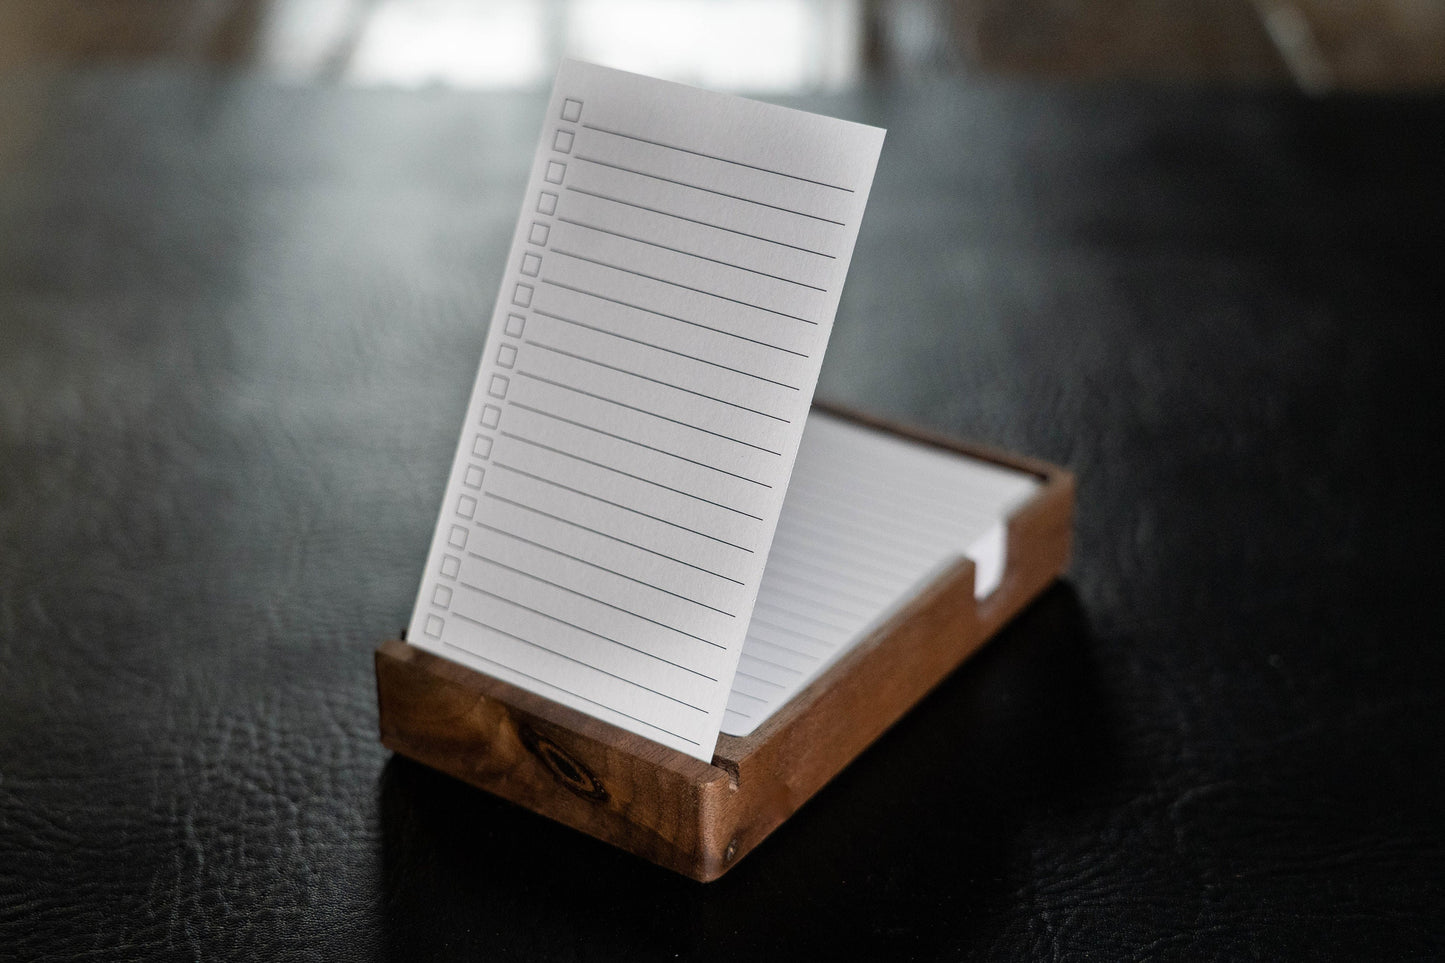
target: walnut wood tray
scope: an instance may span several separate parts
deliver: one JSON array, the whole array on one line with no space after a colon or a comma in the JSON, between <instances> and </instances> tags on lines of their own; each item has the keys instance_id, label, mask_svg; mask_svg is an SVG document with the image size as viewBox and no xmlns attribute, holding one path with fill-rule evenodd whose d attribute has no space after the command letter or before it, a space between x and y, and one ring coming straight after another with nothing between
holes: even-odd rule
<instances>
[{"instance_id":1,"label":"walnut wood tray","mask_svg":"<svg viewBox=\"0 0 1445 963\"><path fill-rule=\"evenodd\" d=\"M974 565L961 559L746 738L721 735L711 765L394 639L375 650L381 742L391 750L702 882L723 875L1064 571L1070 546L1075 481L1067 471L1045 463L951 440L822 405L818 406L856 422L1036 475L1044 484L1008 521L1006 570L999 588L981 602L974 599Z\"/></svg>"}]
</instances>

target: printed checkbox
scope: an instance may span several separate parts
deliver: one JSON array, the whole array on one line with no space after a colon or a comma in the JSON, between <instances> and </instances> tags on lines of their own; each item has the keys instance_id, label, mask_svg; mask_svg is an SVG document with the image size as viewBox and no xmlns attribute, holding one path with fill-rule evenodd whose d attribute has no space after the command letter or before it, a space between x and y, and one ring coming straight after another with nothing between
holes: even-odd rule
<instances>
[{"instance_id":1,"label":"printed checkbox","mask_svg":"<svg viewBox=\"0 0 1445 963\"><path fill-rule=\"evenodd\" d=\"M564 179L566 170L566 164L555 161L551 161L547 165L544 177L547 182L554 184L562 184Z\"/></svg>"},{"instance_id":2,"label":"printed checkbox","mask_svg":"<svg viewBox=\"0 0 1445 963\"><path fill-rule=\"evenodd\" d=\"M426 635L434 639L440 639L444 628L444 622L440 617L433 615L428 615L425 621L425 626L424 630Z\"/></svg>"},{"instance_id":3,"label":"printed checkbox","mask_svg":"<svg viewBox=\"0 0 1445 963\"><path fill-rule=\"evenodd\" d=\"M446 577L451 578L456 578L459 573L460 563L459 557L451 555L445 555L442 560L441 569L441 574Z\"/></svg>"},{"instance_id":4,"label":"printed checkbox","mask_svg":"<svg viewBox=\"0 0 1445 963\"><path fill-rule=\"evenodd\" d=\"M535 245L544 246L547 242L550 230L549 225L538 221L534 221L531 226L529 234L529 242Z\"/></svg>"},{"instance_id":5,"label":"printed checkbox","mask_svg":"<svg viewBox=\"0 0 1445 963\"><path fill-rule=\"evenodd\" d=\"M491 405L486 405L483 409L480 420L483 425L488 428L496 428L499 423L501 411L497 406ZM514 357L516 349L512 349Z\"/></svg>"},{"instance_id":6,"label":"printed checkbox","mask_svg":"<svg viewBox=\"0 0 1445 963\"><path fill-rule=\"evenodd\" d=\"M466 487L476 490L481 488L484 477L484 469L479 466L473 465L469 465L465 472L463 482Z\"/></svg>"},{"instance_id":7,"label":"printed checkbox","mask_svg":"<svg viewBox=\"0 0 1445 963\"><path fill-rule=\"evenodd\" d=\"M493 442L491 437L484 435L478 435L475 439L472 447L472 451L475 456L486 459L488 457L492 448Z\"/></svg>"},{"instance_id":8,"label":"printed checkbox","mask_svg":"<svg viewBox=\"0 0 1445 963\"><path fill-rule=\"evenodd\" d=\"M505 398L509 385L509 378L501 375L493 375L488 390L488 394L499 399Z\"/></svg>"},{"instance_id":9,"label":"printed checkbox","mask_svg":"<svg viewBox=\"0 0 1445 963\"><path fill-rule=\"evenodd\" d=\"M499 349L497 360L497 366L509 369L515 365L517 354L517 349L513 346L509 344L503 344Z\"/></svg>"},{"instance_id":10,"label":"printed checkbox","mask_svg":"<svg viewBox=\"0 0 1445 963\"><path fill-rule=\"evenodd\" d=\"M452 597L452 589L443 585L437 585L434 591L433 600L433 604L445 609L449 607Z\"/></svg>"},{"instance_id":11,"label":"printed checkbox","mask_svg":"<svg viewBox=\"0 0 1445 963\"><path fill-rule=\"evenodd\" d=\"M539 274L542 258L538 255L534 253L525 253L522 259L520 271L525 275L535 277Z\"/></svg>"},{"instance_id":12,"label":"printed checkbox","mask_svg":"<svg viewBox=\"0 0 1445 963\"><path fill-rule=\"evenodd\" d=\"M537 208L538 212L548 215L554 215L556 210L558 199L558 195L550 192L542 192L539 197Z\"/></svg>"},{"instance_id":13,"label":"printed checkbox","mask_svg":"<svg viewBox=\"0 0 1445 963\"><path fill-rule=\"evenodd\" d=\"M475 518L474 517L477 506L477 501L474 497L464 494L459 497L457 507L457 514L461 517L469 519Z\"/></svg>"},{"instance_id":14,"label":"printed checkbox","mask_svg":"<svg viewBox=\"0 0 1445 963\"><path fill-rule=\"evenodd\" d=\"M525 307L530 306L534 290L532 286L519 283L514 290L513 303L518 306Z\"/></svg>"},{"instance_id":15,"label":"printed checkbox","mask_svg":"<svg viewBox=\"0 0 1445 963\"><path fill-rule=\"evenodd\" d=\"M453 525L450 530L448 538L448 543L452 546L459 549L465 548L467 542L468 534L467 528L461 525Z\"/></svg>"},{"instance_id":16,"label":"printed checkbox","mask_svg":"<svg viewBox=\"0 0 1445 963\"><path fill-rule=\"evenodd\" d=\"M554 138L554 150L563 153L570 153L574 140L574 133L566 129L558 129Z\"/></svg>"},{"instance_id":17,"label":"printed checkbox","mask_svg":"<svg viewBox=\"0 0 1445 963\"><path fill-rule=\"evenodd\" d=\"M506 334L513 337L520 337L524 331L526 320L524 316L517 314L509 314L506 320L504 329Z\"/></svg>"},{"instance_id":18,"label":"printed checkbox","mask_svg":"<svg viewBox=\"0 0 1445 963\"><path fill-rule=\"evenodd\" d=\"M561 111L561 119L568 122L575 122L579 120L583 105L583 103L579 100L569 98L564 100Z\"/></svg>"}]
</instances>

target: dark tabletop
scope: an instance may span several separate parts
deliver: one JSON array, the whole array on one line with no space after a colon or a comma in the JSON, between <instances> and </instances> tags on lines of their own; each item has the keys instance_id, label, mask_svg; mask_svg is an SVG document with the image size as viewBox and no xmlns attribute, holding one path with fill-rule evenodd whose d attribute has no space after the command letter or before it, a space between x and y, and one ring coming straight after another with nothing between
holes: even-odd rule
<instances>
[{"instance_id":1,"label":"dark tabletop","mask_svg":"<svg viewBox=\"0 0 1445 963\"><path fill-rule=\"evenodd\" d=\"M22 959L803 959L837 948L845 959L1436 959L1445 949L1445 620L1440 603L1441 324L1445 324L1445 101L1122 88L879 87L804 105L891 129L819 388L829 399L1068 464L1081 481L1072 572L719 883L701 887L397 757L377 744L371 650L407 622L540 120L540 96L293 89L205 74L160 71L16 77L0 84L0 956Z\"/></svg>"}]
</instances>

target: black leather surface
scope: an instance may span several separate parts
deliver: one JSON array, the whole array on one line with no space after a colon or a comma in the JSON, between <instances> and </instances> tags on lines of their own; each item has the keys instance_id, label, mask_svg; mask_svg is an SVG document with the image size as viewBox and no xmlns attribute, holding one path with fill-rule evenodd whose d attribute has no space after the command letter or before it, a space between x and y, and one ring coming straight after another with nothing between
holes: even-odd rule
<instances>
[{"instance_id":1,"label":"black leather surface","mask_svg":"<svg viewBox=\"0 0 1445 963\"><path fill-rule=\"evenodd\" d=\"M1440 959L1445 898L1445 634L1439 599L1441 399L1438 334L1445 297L1445 103L1439 100L1308 100L1277 94L994 88L877 89L809 105L891 129L820 387L832 399L1070 464L1081 479L1073 573L721 882L701 888L384 752L377 743L370 651L406 622L536 133L538 97L293 90L173 71L11 79L0 85L0 957L23 959L752 959L760 957L910 959Z\"/></svg>"}]
</instances>

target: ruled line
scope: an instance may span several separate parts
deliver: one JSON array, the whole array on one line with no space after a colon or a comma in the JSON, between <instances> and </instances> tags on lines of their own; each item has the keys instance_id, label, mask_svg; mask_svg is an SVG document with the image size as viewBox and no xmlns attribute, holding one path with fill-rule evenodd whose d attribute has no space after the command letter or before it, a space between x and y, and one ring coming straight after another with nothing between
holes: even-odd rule
<instances>
[{"instance_id":1,"label":"ruled line","mask_svg":"<svg viewBox=\"0 0 1445 963\"><path fill-rule=\"evenodd\" d=\"M799 644L806 644L817 645L824 650L816 653L800 653L804 657L819 663L827 661L841 648L837 643L826 642L795 634L794 640ZM746 637L745 648L756 644L765 643L768 641L754 632L754 626L750 625L749 633ZM764 625L770 631L774 631L776 627Z\"/></svg>"},{"instance_id":2,"label":"ruled line","mask_svg":"<svg viewBox=\"0 0 1445 963\"><path fill-rule=\"evenodd\" d=\"M831 651L836 648L836 644L832 641L821 639L803 632L780 625L761 618L755 614L750 624L755 625L760 625L766 628L772 629L801 640L814 643L825 647Z\"/></svg>"},{"instance_id":3,"label":"ruled line","mask_svg":"<svg viewBox=\"0 0 1445 963\"><path fill-rule=\"evenodd\" d=\"M706 713L705 709L633 680L606 670L582 659L576 658L480 620L471 617L459 611L453 611L455 616L483 628L555 656L656 695L696 711Z\"/></svg>"},{"instance_id":4,"label":"ruled line","mask_svg":"<svg viewBox=\"0 0 1445 963\"><path fill-rule=\"evenodd\" d=\"M542 509L494 493L490 496L497 500L513 506L579 529L629 546L659 557L739 585L745 585L744 582L656 550L588 526L574 520L548 512Z\"/></svg>"},{"instance_id":5,"label":"ruled line","mask_svg":"<svg viewBox=\"0 0 1445 963\"><path fill-rule=\"evenodd\" d=\"M584 122L580 125L584 128L643 143L710 159L753 170L849 193L854 193L853 189L823 181L747 163L728 158L611 129Z\"/></svg>"},{"instance_id":6,"label":"ruled line","mask_svg":"<svg viewBox=\"0 0 1445 963\"><path fill-rule=\"evenodd\" d=\"M815 575L805 576L773 567L765 573L768 580L776 579L789 580L823 588L824 584L818 577L837 582L851 583L850 591L856 592L862 590L877 593L885 600L894 596L901 587L901 581L896 585L882 585L855 575L841 572L801 560L785 550L786 543L780 539L774 543L770 555L795 567L809 569ZM825 590L836 592L843 590L830 584Z\"/></svg>"},{"instance_id":7,"label":"ruled line","mask_svg":"<svg viewBox=\"0 0 1445 963\"><path fill-rule=\"evenodd\" d=\"M811 501L805 492L805 497L792 499L789 505L793 523L809 528L822 525L853 537L882 551L896 551L914 558L920 549L947 551L956 547L953 539L949 538L946 532L940 532L942 524L930 530L919 527L900 512L896 527L890 527L877 517L870 517L859 507L841 503L841 508L832 511ZM913 528L913 535L900 539L906 528ZM856 508L856 513L850 516L844 514L847 510Z\"/></svg>"},{"instance_id":8,"label":"ruled line","mask_svg":"<svg viewBox=\"0 0 1445 963\"><path fill-rule=\"evenodd\" d=\"M502 436L605 470L636 480L757 521L764 521L762 517L732 506L706 498L693 492L667 485L658 481L617 468L507 431L501 431Z\"/></svg>"},{"instance_id":9,"label":"ruled line","mask_svg":"<svg viewBox=\"0 0 1445 963\"><path fill-rule=\"evenodd\" d=\"M777 205L679 180L631 168L621 165L578 154L575 159L585 162L681 186L767 208L838 226L846 226L844 222Z\"/></svg>"},{"instance_id":10,"label":"ruled line","mask_svg":"<svg viewBox=\"0 0 1445 963\"><path fill-rule=\"evenodd\" d=\"M836 592L823 591L824 596L831 596L828 602L815 597L782 587L775 584L766 586L766 596L770 601L773 596L780 596L784 599L788 599L804 602L829 613L834 614L850 620L859 620L867 618L867 612L859 612L846 608L840 608Z\"/></svg>"},{"instance_id":11,"label":"ruled line","mask_svg":"<svg viewBox=\"0 0 1445 963\"><path fill-rule=\"evenodd\" d=\"M618 204L676 219L725 232L829 259L836 260L834 255L781 241L776 239L754 234L698 219L693 218L579 187L568 185L564 189Z\"/></svg>"},{"instance_id":12,"label":"ruled line","mask_svg":"<svg viewBox=\"0 0 1445 963\"><path fill-rule=\"evenodd\" d=\"M765 629L771 632L779 632L798 641L823 647L828 651L813 658L825 658L839 646L836 640L819 638L802 631L789 628L760 617L755 612L750 624L747 638L753 638L757 629Z\"/></svg>"},{"instance_id":13,"label":"ruled line","mask_svg":"<svg viewBox=\"0 0 1445 963\"><path fill-rule=\"evenodd\" d=\"M753 344L805 359L810 358L809 354L746 336L625 301L543 276L539 280L545 284L632 309Z\"/></svg>"},{"instance_id":14,"label":"ruled line","mask_svg":"<svg viewBox=\"0 0 1445 963\"><path fill-rule=\"evenodd\" d=\"M969 513L956 507L956 516L942 525L937 517L929 517L903 510L899 500L887 501L880 497L875 499L861 492L848 492L845 487L825 484L822 491L814 489L817 479L796 476L788 492L790 506L804 513L831 519L840 515L851 515L858 526L866 526L882 538L901 538L908 542L926 541L950 543L954 540L951 531L957 527L957 520L968 514L970 522L984 517L991 521L996 516L985 512Z\"/></svg>"},{"instance_id":15,"label":"ruled line","mask_svg":"<svg viewBox=\"0 0 1445 963\"><path fill-rule=\"evenodd\" d=\"M478 522L478 527L485 529L568 559L701 607L735 619L735 614L635 577L626 574L537 541L496 526Z\"/></svg>"},{"instance_id":16,"label":"ruled line","mask_svg":"<svg viewBox=\"0 0 1445 963\"><path fill-rule=\"evenodd\" d=\"M637 372L621 366L611 364L532 339L524 339L523 343L589 364L630 376L665 387L671 388L691 395L765 417L786 424L792 424L791 420L774 414L691 389Z\"/></svg>"},{"instance_id":17,"label":"ruled line","mask_svg":"<svg viewBox=\"0 0 1445 963\"><path fill-rule=\"evenodd\" d=\"M805 542L815 538L825 540L831 545L842 545L869 555L860 565L879 571L908 572L917 553L907 544L881 537L879 532L857 531L843 520L804 514L801 504L790 504L779 520L780 531L794 533L798 540ZM918 551L940 551L940 544L929 539L927 544L919 546ZM960 550L950 542L946 546L949 551ZM860 563L850 562L850 567L857 567Z\"/></svg>"},{"instance_id":18,"label":"ruled line","mask_svg":"<svg viewBox=\"0 0 1445 963\"><path fill-rule=\"evenodd\" d=\"M511 406L550 418L649 450L759 486L770 489L772 485L696 460L617 434L532 406L513 401Z\"/></svg>"},{"instance_id":19,"label":"ruled line","mask_svg":"<svg viewBox=\"0 0 1445 963\"><path fill-rule=\"evenodd\" d=\"M744 651L739 658L746 659L756 662L796 675L801 675L803 670L765 659L751 654Z\"/></svg>"},{"instance_id":20,"label":"ruled line","mask_svg":"<svg viewBox=\"0 0 1445 963\"><path fill-rule=\"evenodd\" d=\"M786 687L783 684L748 673L741 670L736 670L735 676L749 679L771 687L781 689Z\"/></svg>"},{"instance_id":21,"label":"ruled line","mask_svg":"<svg viewBox=\"0 0 1445 963\"><path fill-rule=\"evenodd\" d=\"M695 287L600 260L553 247L552 253L597 265L631 275L715 298L724 301L812 325L818 325L817 321L749 302L734 298L704 289Z\"/></svg>"},{"instance_id":22,"label":"ruled line","mask_svg":"<svg viewBox=\"0 0 1445 963\"><path fill-rule=\"evenodd\" d=\"M497 468L509 471L564 490L638 515L748 553L753 555L753 550L726 540L651 514L567 485L557 481L501 463L496 463ZM503 497L492 492L484 492L485 497L499 498Z\"/></svg>"},{"instance_id":23,"label":"ruled line","mask_svg":"<svg viewBox=\"0 0 1445 963\"><path fill-rule=\"evenodd\" d=\"M671 354L675 356L695 361L757 380L795 391L800 390L797 386L765 377L759 374L663 346L658 344L610 330L603 327L586 323L537 308L533 308L532 313L564 323Z\"/></svg>"},{"instance_id":24,"label":"ruled line","mask_svg":"<svg viewBox=\"0 0 1445 963\"><path fill-rule=\"evenodd\" d=\"M598 394L565 382L545 377L526 370L518 370L517 375L598 400L608 402L622 408L654 417L658 419L773 455L782 455L777 451L684 421L660 414L650 409L635 406L604 395ZM524 405L517 405L532 410Z\"/></svg>"},{"instance_id":25,"label":"ruled line","mask_svg":"<svg viewBox=\"0 0 1445 963\"><path fill-rule=\"evenodd\" d=\"M586 628L544 611L526 605L511 598L481 588L459 579L456 584L472 591L557 623L671 666L711 682L718 682L719 680L698 670L612 638L608 636ZM481 558L473 552L467 554Z\"/></svg>"},{"instance_id":26,"label":"ruled line","mask_svg":"<svg viewBox=\"0 0 1445 963\"><path fill-rule=\"evenodd\" d=\"M489 664L548 688L558 691L622 717L630 719L642 725L696 746L701 746L697 741L617 709L611 706L587 697L549 681L544 680L506 664L480 655L465 647L446 640L443 645L457 649L478 660Z\"/></svg>"},{"instance_id":27,"label":"ruled line","mask_svg":"<svg viewBox=\"0 0 1445 963\"><path fill-rule=\"evenodd\" d=\"M862 578L852 577L823 565L813 563L809 560L800 561L791 548L795 543L806 542L806 538L790 528L786 529L779 525L774 545L770 552L770 558L775 556L792 564L876 589L881 592L897 592L910 583L913 575L900 573L892 568L878 566L874 558L865 563L857 561L856 556L851 563L854 567L865 569L876 578L878 582L865 582ZM856 550L850 550L851 554L858 556Z\"/></svg>"},{"instance_id":28,"label":"ruled line","mask_svg":"<svg viewBox=\"0 0 1445 963\"><path fill-rule=\"evenodd\" d=\"M556 219L560 222L642 244L764 277L827 294L827 289L786 277L758 270L741 265L652 241L632 235L558 215Z\"/></svg>"},{"instance_id":29,"label":"ruled line","mask_svg":"<svg viewBox=\"0 0 1445 963\"><path fill-rule=\"evenodd\" d=\"M764 639L751 633L747 636L745 649L752 646L765 646L783 651L815 664L821 660L821 656L807 652Z\"/></svg>"},{"instance_id":30,"label":"ruled line","mask_svg":"<svg viewBox=\"0 0 1445 963\"><path fill-rule=\"evenodd\" d=\"M759 600L754 608L762 608L830 630L846 633L850 631L849 627L845 625L839 625L817 618L799 613L793 609L781 607L772 603Z\"/></svg>"},{"instance_id":31,"label":"ruled line","mask_svg":"<svg viewBox=\"0 0 1445 963\"><path fill-rule=\"evenodd\" d=\"M872 538L858 535L846 530L840 525L817 526L797 517L790 507L789 511L779 516L778 531L790 533L788 537L801 533L802 540L822 539L835 548L840 545L852 551L867 553L866 565L876 571L891 572L897 577L904 578L912 570L913 558L906 548L895 544L883 544Z\"/></svg>"},{"instance_id":32,"label":"ruled line","mask_svg":"<svg viewBox=\"0 0 1445 963\"><path fill-rule=\"evenodd\" d=\"M473 555L478 559L519 575L550 586L557 589L589 600L613 610L632 616L660 627L719 649L726 649L723 645L633 611L624 607L618 606L595 597L483 555Z\"/></svg>"}]
</instances>

